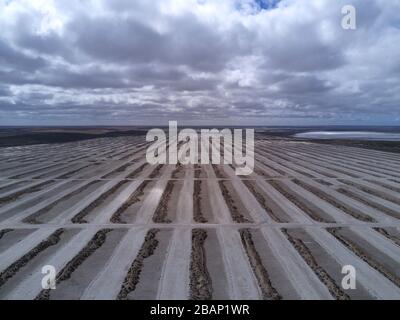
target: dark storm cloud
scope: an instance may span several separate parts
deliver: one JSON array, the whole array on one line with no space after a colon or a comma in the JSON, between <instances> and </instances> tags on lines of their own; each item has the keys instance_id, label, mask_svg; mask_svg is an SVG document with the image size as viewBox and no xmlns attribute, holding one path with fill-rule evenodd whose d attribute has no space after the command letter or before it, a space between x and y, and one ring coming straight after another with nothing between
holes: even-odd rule
<instances>
[{"instance_id":1,"label":"dark storm cloud","mask_svg":"<svg viewBox=\"0 0 400 320\"><path fill-rule=\"evenodd\" d=\"M350 1L312 0L308 1L292 0L271 1L239 0L170 1L126 0L87 2L73 1L45 1L39 4L34 1L8 1L0 5L0 104L1 124L8 124L7 119L34 123L42 121L90 124L148 122L167 120L237 122L263 124L282 122L286 119L353 121L378 118L389 122L400 121L400 50L398 44L400 40L398 12L400 3L380 0L354 0L349 2L357 8L357 30L347 31L341 28L341 8Z\"/></svg>"},{"instance_id":2,"label":"dark storm cloud","mask_svg":"<svg viewBox=\"0 0 400 320\"><path fill-rule=\"evenodd\" d=\"M9 96L12 94L8 87L4 86L1 86L0 84L0 97L4 97Z\"/></svg>"},{"instance_id":3,"label":"dark storm cloud","mask_svg":"<svg viewBox=\"0 0 400 320\"><path fill-rule=\"evenodd\" d=\"M218 33L210 27L199 22L196 16L188 14L181 17L170 19L167 26L168 30L162 34L131 17L118 19L114 17L100 18L94 18L82 17L71 23L71 32L77 35L77 39L75 45L92 59L100 59L107 62L131 64L140 63L162 63L170 65L185 65L191 68L206 71L214 71L222 70L229 59L236 52L235 43L225 38L225 35Z\"/></svg>"},{"instance_id":4,"label":"dark storm cloud","mask_svg":"<svg viewBox=\"0 0 400 320\"><path fill-rule=\"evenodd\" d=\"M278 86L281 92L289 94L299 94L318 93L322 93L325 91L332 89L332 87L326 81L318 79L316 76L310 75L301 75L297 76L293 76L283 81L278 83Z\"/></svg>"},{"instance_id":5,"label":"dark storm cloud","mask_svg":"<svg viewBox=\"0 0 400 320\"><path fill-rule=\"evenodd\" d=\"M29 71L32 72L46 65L46 61L42 58L34 58L29 56L18 50L13 48L4 40L0 38L0 67L1 69Z\"/></svg>"}]
</instances>

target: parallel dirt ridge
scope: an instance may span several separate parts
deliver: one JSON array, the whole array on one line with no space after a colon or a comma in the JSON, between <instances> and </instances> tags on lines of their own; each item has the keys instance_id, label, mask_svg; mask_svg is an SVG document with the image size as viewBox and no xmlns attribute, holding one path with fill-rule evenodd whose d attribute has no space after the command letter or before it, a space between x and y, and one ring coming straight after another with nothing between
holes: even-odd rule
<instances>
[{"instance_id":1,"label":"parallel dirt ridge","mask_svg":"<svg viewBox=\"0 0 400 320\"><path fill-rule=\"evenodd\" d=\"M70 143L0 148L0 299L267 299L400 299L400 154L335 145L301 142L288 139L255 139L255 170L250 176L235 176L235 165L149 165L144 154L148 145L140 135L94 139ZM42 267L51 265L56 270L55 290L42 288ZM344 278L350 264L356 272L356 288L343 287Z\"/></svg>"}]
</instances>

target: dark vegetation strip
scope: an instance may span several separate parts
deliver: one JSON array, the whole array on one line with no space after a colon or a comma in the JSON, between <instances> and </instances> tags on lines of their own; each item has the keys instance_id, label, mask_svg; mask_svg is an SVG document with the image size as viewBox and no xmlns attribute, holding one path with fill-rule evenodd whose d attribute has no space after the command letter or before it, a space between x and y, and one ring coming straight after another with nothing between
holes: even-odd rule
<instances>
[{"instance_id":1,"label":"dark vegetation strip","mask_svg":"<svg viewBox=\"0 0 400 320\"><path fill-rule=\"evenodd\" d=\"M281 295L277 291L272 284L268 273L262 262L261 258L255 247L250 230L248 229L240 229L239 232L241 237L242 243L248 257L250 264L255 275L258 281L258 283L262 292L263 299L268 300L278 300L282 299Z\"/></svg>"},{"instance_id":2,"label":"dark vegetation strip","mask_svg":"<svg viewBox=\"0 0 400 320\"><path fill-rule=\"evenodd\" d=\"M217 165L213 164L212 165L212 166L216 175L216 177L222 179L226 179L226 177L225 173L223 173Z\"/></svg>"},{"instance_id":3,"label":"dark vegetation strip","mask_svg":"<svg viewBox=\"0 0 400 320\"><path fill-rule=\"evenodd\" d=\"M319 162L317 163L311 161L310 159L314 159L320 161L322 159L311 155L312 153L311 154L307 154L307 158L308 156L310 158L305 160L299 160L303 162L308 161L309 161L318 166L332 171L350 176L354 178L358 178L359 176L353 173L349 173L348 171L339 169L340 168L332 167L332 165L337 166L337 163L332 163L332 161L325 160L325 162L327 162L331 164L329 165L324 165ZM316 171L326 176L331 178L335 178L336 176L329 173L324 172L320 171ZM347 168L351 170L360 171L362 170L357 170L350 167L347 167L343 165L340 165L344 168ZM300 157L304 158L304 155L300 155ZM299 162L295 160L291 160L295 162ZM299 154L299 151L294 153Z\"/></svg>"},{"instance_id":4,"label":"dark vegetation strip","mask_svg":"<svg viewBox=\"0 0 400 320\"><path fill-rule=\"evenodd\" d=\"M307 264L314 272L318 277L326 286L333 297L338 300L349 300L350 298L336 283L334 279L330 276L326 270L319 265L313 256L309 249L302 240L294 237L289 233L288 229L282 229L283 234L286 236L289 241L293 246L299 253Z\"/></svg>"},{"instance_id":5,"label":"dark vegetation strip","mask_svg":"<svg viewBox=\"0 0 400 320\"><path fill-rule=\"evenodd\" d=\"M130 157L138 153L146 148L150 144L146 142L147 143L138 144L137 147L133 153L129 153L129 154L124 156L119 159L120 160L125 160Z\"/></svg>"},{"instance_id":6,"label":"dark vegetation strip","mask_svg":"<svg viewBox=\"0 0 400 320\"><path fill-rule=\"evenodd\" d=\"M284 176L288 176L288 175L285 171L278 168L273 167L267 164L262 160L258 159L259 162L264 166L272 170L277 172L281 175ZM271 161L273 161L272 159Z\"/></svg>"},{"instance_id":7,"label":"dark vegetation strip","mask_svg":"<svg viewBox=\"0 0 400 320\"><path fill-rule=\"evenodd\" d=\"M284 188L287 188L282 183L278 181L271 180L267 182L272 185L275 189L283 195L290 201L303 211L305 213L310 216L313 220L320 222L327 223L333 223L336 221L326 219L313 210L303 201L297 197L291 192Z\"/></svg>"},{"instance_id":8,"label":"dark vegetation strip","mask_svg":"<svg viewBox=\"0 0 400 320\"><path fill-rule=\"evenodd\" d=\"M194 177L197 179L199 179L202 171L202 167L200 165L196 164L194 166Z\"/></svg>"},{"instance_id":9,"label":"dark vegetation strip","mask_svg":"<svg viewBox=\"0 0 400 320\"><path fill-rule=\"evenodd\" d=\"M101 180L95 180L85 185L70 193L51 203L43 208L23 219L22 222L32 224L38 224L40 223L37 219L41 216L48 212L57 205L62 202L74 196L79 194L86 189L91 186L99 182Z\"/></svg>"},{"instance_id":10,"label":"dark vegetation strip","mask_svg":"<svg viewBox=\"0 0 400 320\"><path fill-rule=\"evenodd\" d=\"M222 194L228 207L232 217L235 222L240 223L247 223L252 222L252 220L245 217L239 210L234 199L231 195L228 189L225 184L226 181L220 180L218 182L220 188L222 192Z\"/></svg>"},{"instance_id":11,"label":"dark vegetation strip","mask_svg":"<svg viewBox=\"0 0 400 320\"><path fill-rule=\"evenodd\" d=\"M119 182L114 186L104 193L100 195L97 199L92 202L87 206L71 219L72 223L85 223L89 222L84 219L93 209L94 209L103 203L109 196L113 194L121 187L129 182L130 181L124 180L123 180Z\"/></svg>"},{"instance_id":12,"label":"dark vegetation strip","mask_svg":"<svg viewBox=\"0 0 400 320\"><path fill-rule=\"evenodd\" d=\"M7 196L1 197L0 198L0 204L4 204L9 202L14 201L23 195L26 194L40 191L45 186L50 184L54 182L54 180L48 180L43 182L27 188L13 193Z\"/></svg>"},{"instance_id":13,"label":"dark vegetation strip","mask_svg":"<svg viewBox=\"0 0 400 320\"><path fill-rule=\"evenodd\" d=\"M380 181L370 180L365 180L367 181L374 184L378 185L389 190L394 191L400 193L400 188L390 185Z\"/></svg>"},{"instance_id":14,"label":"dark vegetation strip","mask_svg":"<svg viewBox=\"0 0 400 320\"><path fill-rule=\"evenodd\" d=\"M353 252L361 259L367 263L373 268L378 271L397 286L400 287L400 278L389 271L378 261L368 255L368 253L353 241L348 238L344 236L340 233L341 228L327 228L327 231L331 233L332 235Z\"/></svg>"},{"instance_id":15,"label":"dark vegetation strip","mask_svg":"<svg viewBox=\"0 0 400 320\"><path fill-rule=\"evenodd\" d=\"M41 168L29 171L19 174L10 177L7 179L18 179L22 178L27 175L30 174L36 174L34 173L38 172L61 165L58 163L44 167L41 167Z\"/></svg>"},{"instance_id":16,"label":"dark vegetation strip","mask_svg":"<svg viewBox=\"0 0 400 320\"><path fill-rule=\"evenodd\" d=\"M381 191L365 186L362 185L351 181L340 179L339 181L349 186L354 187L362 191L371 195L376 196L383 199L396 204L400 205L400 198L393 197Z\"/></svg>"},{"instance_id":17,"label":"dark vegetation strip","mask_svg":"<svg viewBox=\"0 0 400 320\"><path fill-rule=\"evenodd\" d=\"M317 188L297 179L293 179L292 181L310 192L313 193L321 199L327 202L346 213L357 219L361 221L370 222L376 222L376 220L369 216L357 210L357 211L354 210L339 202L336 198L329 194L325 192L324 192Z\"/></svg>"},{"instance_id":18,"label":"dark vegetation strip","mask_svg":"<svg viewBox=\"0 0 400 320\"><path fill-rule=\"evenodd\" d=\"M77 255L70 261L67 264L56 276L56 285L70 278L73 272L89 257L99 248L105 243L107 233L111 232L114 229L102 229L96 233L93 237ZM51 289L43 289L35 299L38 300L48 300L50 297Z\"/></svg>"},{"instance_id":19,"label":"dark vegetation strip","mask_svg":"<svg viewBox=\"0 0 400 320\"><path fill-rule=\"evenodd\" d=\"M13 229L4 229L0 230L0 239L2 239L2 238L5 234L13 231Z\"/></svg>"},{"instance_id":20,"label":"dark vegetation strip","mask_svg":"<svg viewBox=\"0 0 400 320\"><path fill-rule=\"evenodd\" d=\"M118 292L117 300L128 300L129 293L134 291L140 279L140 274L142 270L144 264L144 260L154 254L154 252L157 247L159 243L156 236L160 229L150 229L146 235L144 241L143 245L139 251L137 256L131 265L124 280L119 293Z\"/></svg>"},{"instance_id":21,"label":"dark vegetation strip","mask_svg":"<svg viewBox=\"0 0 400 320\"><path fill-rule=\"evenodd\" d=\"M195 222L200 223L207 223L208 221L205 217L202 212L201 199L202 201L201 190L201 186L203 182L200 180L195 180L194 183L193 204L194 204L193 213L193 218Z\"/></svg>"},{"instance_id":22,"label":"dark vegetation strip","mask_svg":"<svg viewBox=\"0 0 400 320\"><path fill-rule=\"evenodd\" d=\"M286 155L279 154L275 152L271 152L274 156L282 159L289 162L290 163L294 163L299 166L305 168L309 169L309 170L317 173L330 178L334 178L335 176L331 174L327 173L323 171L317 170L313 168L307 168L303 163L304 161L294 159ZM313 175L302 170L292 168L287 165L284 166L290 169L302 174L311 178L316 178ZM283 150L279 152L285 152L287 151Z\"/></svg>"},{"instance_id":23,"label":"dark vegetation strip","mask_svg":"<svg viewBox=\"0 0 400 320\"><path fill-rule=\"evenodd\" d=\"M153 222L158 223L169 223L173 222L168 218L168 204L171 198L172 193L174 188L174 183L176 183L172 180L169 180L166 186L159 203L155 211L153 218Z\"/></svg>"},{"instance_id":24,"label":"dark vegetation strip","mask_svg":"<svg viewBox=\"0 0 400 320\"><path fill-rule=\"evenodd\" d=\"M112 176L116 173L121 173L125 171L128 167L132 165L132 163L130 162L128 163L127 163L106 174L101 177L101 179L107 179Z\"/></svg>"},{"instance_id":25,"label":"dark vegetation strip","mask_svg":"<svg viewBox=\"0 0 400 320\"><path fill-rule=\"evenodd\" d=\"M388 215L395 218L399 219L400 217L400 213L390 209L363 197L359 195L348 189L342 188L337 189L337 193L338 192L353 199L371 207Z\"/></svg>"},{"instance_id":26,"label":"dark vegetation strip","mask_svg":"<svg viewBox=\"0 0 400 320\"><path fill-rule=\"evenodd\" d=\"M131 179L136 178L137 175L142 172L144 168L149 164L145 163L143 164L136 169L127 176L126 179Z\"/></svg>"},{"instance_id":27,"label":"dark vegetation strip","mask_svg":"<svg viewBox=\"0 0 400 320\"><path fill-rule=\"evenodd\" d=\"M195 300L211 300L213 291L212 285L212 281L207 268L206 256L205 251L204 244L207 237L207 231L200 229L192 229L192 246L190 266L190 299Z\"/></svg>"},{"instance_id":28,"label":"dark vegetation strip","mask_svg":"<svg viewBox=\"0 0 400 320\"><path fill-rule=\"evenodd\" d=\"M19 185L22 185L27 183L27 181L23 181L19 180L21 181L17 181L13 183L7 184L9 185L5 185L1 187L0 188L0 192L7 192L3 190L11 189L10 188L12 189Z\"/></svg>"},{"instance_id":29,"label":"dark vegetation strip","mask_svg":"<svg viewBox=\"0 0 400 320\"><path fill-rule=\"evenodd\" d=\"M58 229L43 241L42 241L36 246L0 273L0 287L3 285L19 271L23 267L27 264L40 253L49 247L56 245L60 241L62 233L64 232L64 229Z\"/></svg>"},{"instance_id":30,"label":"dark vegetation strip","mask_svg":"<svg viewBox=\"0 0 400 320\"><path fill-rule=\"evenodd\" d=\"M261 193L257 191L252 181L248 180L242 180L245 185L253 195L262 207L268 214L273 220L279 223L283 223L288 222L286 219L282 219L270 206L269 207L265 198Z\"/></svg>"},{"instance_id":31,"label":"dark vegetation strip","mask_svg":"<svg viewBox=\"0 0 400 320\"><path fill-rule=\"evenodd\" d=\"M376 231L387 238L392 241L397 245L400 246L400 237L396 236L391 234L383 228L375 227L377 228L372 228Z\"/></svg>"},{"instance_id":32,"label":"dark vegetation strip","mask_svg":"<svg viewBox=\"0 0 400 320\"><path fill-rule=\"evenodd\" d=\"M76 173L86 168L92 166L90 165L86 165L77 169L66 173L56 177L53 179L65 179L70 177Z\"/></svg>"},{"instance_id":33,"label":"dark vegetation strip","mask_svg":"<svg viewBox=\"0 0 400 320\"><path fill-rule=\"evenodd\" d=\"M163 164L159 164L151 173L149 176L150 179L153 179L157 177L160 173L160 172L164 165Z\"/></svg>"},{"instance_id":34,"label":"dark vegetation strip","mask_svg":"<svg viewBox=\"0 0 400 320\"><path fill-rule=\"evenodd\" d=\"M150 180L144 180L139 186L128 199L128 200L123 203L116 211L112 216L110 219L110 222L115 223L122 223L120 224L126 223L126 222L122 220L122 214L131 206L136 203L140 201L142 196L144 195L144 190L146 187L150 182Z\"/></svg>"},{"instance_id":35,"label":"dark vegetation strip","mask_svg":"<svg viewBox=\"0 0 400 320\"><path fill-rule=\"evenodd\" d=\"M273 161L278 164L282 166L300 174L306 176L310 178L314 178L316 177L311 174L302 170L293 168L288 165L283 163L282 161L271 159L271 161ZM284 157L273 154L273 156L279 159L280 157L280 159L288 161ZM290 161L293 162L295 161ZM272 155L272 152L271 153Z\"/></svg>"},{"instance_id":36,"label":"dark vegetation strip","mask_svg":"<svg viewBox=\"0 0 400 320\"><path fill-rule=\"evenodd\" d=\"M179 175L182 171L183 169L183 165L181 163L177 163L179 164L176 164L175 168L171 175L172 180L173 179L177 179Z\"/></svg>"}]
</instances>

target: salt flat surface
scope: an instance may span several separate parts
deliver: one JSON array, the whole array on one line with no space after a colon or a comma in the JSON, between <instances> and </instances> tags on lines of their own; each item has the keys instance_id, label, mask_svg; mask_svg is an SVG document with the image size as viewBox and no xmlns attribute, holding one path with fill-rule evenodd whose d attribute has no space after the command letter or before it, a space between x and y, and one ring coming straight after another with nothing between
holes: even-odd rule
<instances>
[{"instance_id":1,"label":"salt flat surface","mask_svg":"<svg viewBox=\"0 0 400 320\"><path fill-rule=\"evenodd\" d=\"M337 139L358 140L371 140L394 141L400 141L400 133L391 133L375 132L353 131L310 131L312 132L307 132L295 134L294 137L298 138L319 139Z\"/></svg>"},{"instance_id":2,"label":"salt flat surface","mask_svg":"<svg viewBox=\"0 0 400 320\"><path fill-rule=\"evenodd\" d=\"M256 140L255 155L256 171L249 176L236 176L234 168L229 165L204 165L181 167L173 165L149 166L145 160L145 146L143 136L97 139L75 143L8 148L0 156L1 180L0 194L0 297L15 299L70 297L74 299L221 299L322 299L357 298L356 294L342 289L340 280L341 269L345 264L356 267L358 285L367 299L400 299L400 280L396 271L400 268L400 155L367 149L284 140ZM393 136L370 132L308 132L301 137L318 137L364 139L400 139ZM44 292L41 287L42 265L53 265L58 275L57 291ZM55 234L61 230L72 236L58 238ZM317 220L318 215L330 221ZM39 183L52 180L48 185Z\"/></svg>"}]
</instances>

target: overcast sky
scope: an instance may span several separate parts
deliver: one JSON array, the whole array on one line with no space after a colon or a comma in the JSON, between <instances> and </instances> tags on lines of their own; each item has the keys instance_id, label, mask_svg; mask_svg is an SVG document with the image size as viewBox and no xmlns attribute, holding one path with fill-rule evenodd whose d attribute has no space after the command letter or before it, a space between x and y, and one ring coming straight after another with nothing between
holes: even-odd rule
<instances>
[{"instance_id":1,"label":"overcast sky","mask_svg":"<svg viewBox=\"0 0 400 320\"><path fill-rule=\"evenodd\" d=\"M0 0L0 125L70 125L165 124L169 120L177 120L179 124L297 125L322 124L381 124L400 125L400 0L151 0L85 0L25 1ZM341 7L347 4L353 4L357 11L357 30L343 30Z\"/></svg>"}]
</instances>

